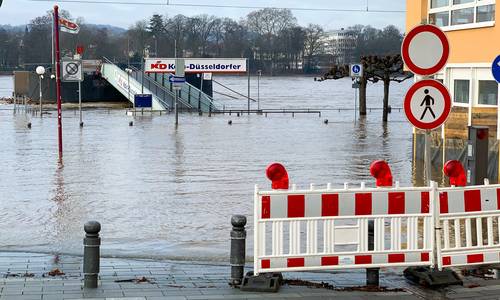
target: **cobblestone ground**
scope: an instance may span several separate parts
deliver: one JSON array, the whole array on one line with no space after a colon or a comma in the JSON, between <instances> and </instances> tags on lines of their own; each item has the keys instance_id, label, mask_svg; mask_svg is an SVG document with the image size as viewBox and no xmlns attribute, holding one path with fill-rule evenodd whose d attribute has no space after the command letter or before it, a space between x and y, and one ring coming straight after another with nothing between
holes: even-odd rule
<instances>
[{"instance_id":1,"label":"cobblestone ground","mask_svg":"<svg viewBox=\"0 0 500 300\"><path fill-rule=\"evenodd\" d=\"M500 280L486 280L478 278L465 278L465 286L456 286L438 290L422 289L405 281L400 269L381 270L381 285L390 289L402 289L402 291L371 292L352 290L348 291L285 285L278 293L257 293L243 292L228 286L229 270L228 265L215 265L192 262L160 261L105 258L101 260L100 282L98 289L82 289L82 258L73 256L23 253L0 252L0 299L24 299L28 300L55 299L124 299L132 300L167 299L300 299L374 299L451 299L465 298L486 299L500 299ZM340 288L364 285L365 275L364 270L327 273L283 273L285 279L298 279L316 282L326 282ZM58 269L65 275L50 276L48 272ZM140 283L132 281L143 277L148 280Z\"/></svg>"}]
</instances>

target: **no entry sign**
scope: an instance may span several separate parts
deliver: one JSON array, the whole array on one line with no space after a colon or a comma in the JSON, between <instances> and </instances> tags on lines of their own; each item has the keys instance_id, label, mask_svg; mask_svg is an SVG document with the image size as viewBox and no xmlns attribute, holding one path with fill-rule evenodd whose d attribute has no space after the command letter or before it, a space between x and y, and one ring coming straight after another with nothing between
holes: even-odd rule
<instances>
[{"instance_id":1,"label":"no entry sign","mask_svg":"<svg viewBox=\"0 0 500 300\"><path fill-rule=\"evenodd\" d=\"M404 103L404 108L405 114L410 123L419 129L430 130L439 127L445 122L449 115L451 108L451 97L446 87L438 81L432 80L423 80L414 84L409 90L406 95Z\"/></svg>"},{"instance_id":2,"label":"no entry sign","mask_svg":"<svg viewBox=\"0 0 500 300\"><path fill-rule=\"evenodd\" d=\"M446 65L449 55L450 49L448 39L442 30L435 26L431 25L420 25L411 30L406 36L403 41L402 48L402 57L405 64L412 72L418 75L425 76L433 75L441 70Z\"/></svg>"}]
</instances>

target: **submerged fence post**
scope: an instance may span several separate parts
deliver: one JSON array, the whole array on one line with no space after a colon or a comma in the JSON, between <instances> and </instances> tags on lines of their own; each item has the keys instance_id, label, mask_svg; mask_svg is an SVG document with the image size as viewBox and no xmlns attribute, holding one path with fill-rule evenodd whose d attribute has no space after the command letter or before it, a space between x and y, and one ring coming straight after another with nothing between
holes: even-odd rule
<instances>
[{"instance_id":1,"label":"submerged fence post","mask_svg":"<svg viewBox=\"0 0 500 300\"><path fill-rule=\"evenodd\" d=\"M84 240L84 257L83 261L84 283L84 288L98 288L98 277L100 266L100 245L101 241L99 235L101 228L101 224L96 221L90 221L84 224L84 229L86 233Z\"/></svg>"},{"instance_id":2,"label":"submerged fence post","mask_svg":"<svg viewBox=\"0 0 500 300\"><path fill-rule=\"evenodd\" d=\"M231 280L230 284L236 286L241 285L244 274L244 270L246 254L246 233L245 226L247 222L247 218L242 215L235 215L231 217L232 230L230 234L231 238L230 263L231 267Z\"/></svg>"}]
</instances>

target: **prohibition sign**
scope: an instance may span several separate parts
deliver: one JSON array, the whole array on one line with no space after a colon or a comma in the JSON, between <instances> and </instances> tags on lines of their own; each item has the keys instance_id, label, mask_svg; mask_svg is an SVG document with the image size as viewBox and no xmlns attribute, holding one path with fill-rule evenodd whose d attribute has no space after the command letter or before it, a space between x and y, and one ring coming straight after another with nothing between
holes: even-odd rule
<instances>
[{"instance_id":1,"label":"prohibition sign","mask_svg":"<svg viewBox=\"0 0 500 300\"><path fill-rule=\"evenodd\" d=\"M423 80L414 84L409 90L406 95L404 103L404 108L405 114L409 122L419 129L429 130L434 129L440 126L445 122L449 115L451 110L451 97L446 87L436 80Z\"/></svg>"},{"instance_id":2,"label":"prohibition sign","mask_svg":"<svg viewBox=\"0 0 500 300\"><path fill-rule=\"evenodd\" d=\"M403 41L402 48L402 57L405 64L412 72L418 75L425 76L433 75L441 70L446 64L448 60L450 49L449 42L444 32L434 25L421 25L412 29L406 36Z\"/></svg>"},{"instance_id":3,"label":"prohibition sign","mask_svg":"<svg viewBox=\"0 0 500 300\"><path fill-rule=\"evenodd\" d=\"M79 70L79 66L75 63L72 62L67 64L65 69L66 69L67 74L71 75L75 75L77 74Z\"/></svg>"}]
</instances>

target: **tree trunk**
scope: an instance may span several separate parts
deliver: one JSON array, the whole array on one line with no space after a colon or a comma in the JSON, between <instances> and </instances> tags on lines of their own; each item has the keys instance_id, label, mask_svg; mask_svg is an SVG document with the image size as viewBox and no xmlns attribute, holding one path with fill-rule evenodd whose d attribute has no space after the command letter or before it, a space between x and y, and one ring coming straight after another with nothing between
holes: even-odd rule
<instances>
[{"instance_id":1,"label":"tree trunk","mask_svg":"<svg viewBox=\"0 0 500 300\"><path fill-rule=\"evenodd\" d=\"M388 121L389 101L389 93L390 79L388 75L387 74L384 78L383 83L384 81L384 89L383 108L383 122L387 122Z\"/></svg>"},{"instance_id":2,"label":"tree trunk","mask_svg":"<svg viewBox=\"0 0 500 300\"><path fill-rule=\"evenodd\" d=\"M363 116L367 114L366 99L367 82L367 78L364 76L360 78L359 97L359 112L360 116Z\"/></svg>"}]
</instances>

